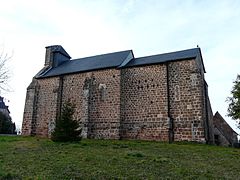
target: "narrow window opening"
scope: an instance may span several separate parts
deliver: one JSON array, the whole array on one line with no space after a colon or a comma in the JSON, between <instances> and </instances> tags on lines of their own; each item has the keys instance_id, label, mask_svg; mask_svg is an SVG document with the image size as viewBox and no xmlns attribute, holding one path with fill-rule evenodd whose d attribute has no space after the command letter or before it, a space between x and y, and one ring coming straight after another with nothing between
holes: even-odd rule
<instances>
[{"instance_id":1,"label":"narrow window opening","mask_svg":"<svg viewBox=\"0 0 240 180\"><path fill-rule=\"evenodd\" d=\"M100 98L101 101L104 101L106 97L106 85L104 84L99 84Z\"/></svg>"}]
</instances>

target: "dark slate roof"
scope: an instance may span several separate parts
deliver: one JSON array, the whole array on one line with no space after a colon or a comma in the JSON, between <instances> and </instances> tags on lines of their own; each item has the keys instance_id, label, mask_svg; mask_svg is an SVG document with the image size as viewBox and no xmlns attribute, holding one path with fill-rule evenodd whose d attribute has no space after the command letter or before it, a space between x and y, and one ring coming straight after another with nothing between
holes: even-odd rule
<instances>
[{"instance_id":1,"label":"dark slate roof","mask_svg":"<svg viewBox=\"0 0 240 180\"><path fill-rule=\"evenodd\" d=\"M126 67L140 66L144 65L155 64L163 63L173 61L185 59L192 59L196 58L199 53L199 48L193 48L195 49L190 49L186 50L173 52L169 53L167 53L156 55L149 56L137 58L134 59L125 66Z\"/></svg>"},{"instance_id":2,"label":"dark slate roof","mask_svg":"<svg viewBox=\"0 0 240 180\"><path fill-rule=\"evenodd\" d=\"M60 66L50 69L45 69L40 71L36 76L36 78L40 78L47 77L56 76L64 74L68 74L73 73L90 71L95 70L110 68L115 68L123 66L128 63L132 58L133 60L133 55L131 50L125 50L127 51L123 51L112 53L100 55L88 57L67 61L60 65Z\"/></svg>"},{"instance_id":3,"label":"dark slate roof","mask_svg":"<svg viewBox=\"0 0 240 180\"><path fill-rule=\"evenodd\" d=\"M130 50L94 56L71 60L67 61L60 65L56 67L52 68L44 67L34 78L42 78L55 76L74 73L91 71L95 70L111 68L125 68L129 67L142 66L154 64L158 64L186 59L194 59L198 56L205 72L204 66L202 60L200 48L191 49L156 55L137 58L134 58L133 52Z\"/></svg>"}]
</instances>

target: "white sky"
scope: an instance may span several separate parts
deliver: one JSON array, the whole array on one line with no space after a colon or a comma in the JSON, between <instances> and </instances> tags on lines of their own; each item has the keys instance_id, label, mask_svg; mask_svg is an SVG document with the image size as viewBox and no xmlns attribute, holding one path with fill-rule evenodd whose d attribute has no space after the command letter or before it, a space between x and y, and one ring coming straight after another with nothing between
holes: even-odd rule
<instances>
[{"instance_id":1,"label":"white sky","mask_svg":"<svg viewBox=\"0 0 240 180\"><path fill-rule=\"evenodd\" d=\"M240 0L200 0L127 0L43 0L39 1L27 0L0 0L0 51L4 46L4 51L9 54L14 53L10 65L13 74L10 84L14 92L7 93L1 92L1 94L8 99L12 118L20 128L21 126L26 93L26 89L33 77L44 65L45 51L45 46L58 44L63 46L72 58L76 58L130 49L132 49L136 57L151 55L180 50L194 48L198 45L201 47L204 62L207 73L205 74L209 87L209 94L211 101L213 112L219 111L222 116L233 126L235 126L233 121L230 118L226 117L228 105L225 100L230 94L233 82L240 71L240 55L239 51L240 33Z\"/></svg>"}]
</instances>

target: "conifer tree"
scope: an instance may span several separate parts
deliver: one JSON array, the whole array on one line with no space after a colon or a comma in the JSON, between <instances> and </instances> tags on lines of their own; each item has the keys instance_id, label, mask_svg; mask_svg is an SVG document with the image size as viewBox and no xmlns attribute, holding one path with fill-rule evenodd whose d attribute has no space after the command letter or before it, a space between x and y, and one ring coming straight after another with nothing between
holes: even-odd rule
<instances>
[{"instance_id":1,"label":"conifer tree","mask_svg":"<svg viewBox=\"0 0 240 180\"><path fill-rule=\"evenodd\" d=\"M11 117L8 116L1 112L0 113L0 134L16 134L16 128L15 123L12 122Z\"/></svg>"},{"instance_id":2,"label":"conifer tree","mask_svg":"<svg viewBox=\"0 0 240 180\"><path fill-rule=\"evenodd\" d=\"M51 137L52 140L56 142L78 141L82 140L81 139L80 134L81 136L81 131L79 123L75 120L73 120L73 115L75 111L75 106L69 101L68 101L63 105L62 112L60 118L56 120L56 125Z\"/></svg>"}]
</instances>

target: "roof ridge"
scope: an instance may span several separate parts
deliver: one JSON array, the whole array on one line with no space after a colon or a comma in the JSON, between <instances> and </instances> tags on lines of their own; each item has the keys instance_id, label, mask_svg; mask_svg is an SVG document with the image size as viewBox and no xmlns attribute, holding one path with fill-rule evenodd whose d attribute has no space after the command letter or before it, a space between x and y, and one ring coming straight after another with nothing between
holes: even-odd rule
<instances>
[{"instance_id":1,"label":"roof ridge","mask_svg":"<svg viewBox=\"0 0 240 180\"><path fill-rule=\"evenodd\" d=\"M182 50L169 52L163 53L152 55L145 56L139 57L134 58L137 59L149 57L152 57L162 55L167 55L171 54L184 52L193 50L197 50L201 48L192 48L190 49Z\"/></svg>"},{"instance_id":2,"label":"roof ridge","mask_svg":"<svg viewBox=\"0 0 240 180\"><path fill-rule=\"evenodd\" d=\"M124 67L130 67L147 65L164 63L174 61L181 60L186 59L184 60L191 59L197 59L197 58L199 55L199 48L191 48L193 49L188 49L184 50L171 52L154 55L149 56L145 56L136 58L132 61L131 61Z\"/></svg>"},{"instance_id":3,"label":"roof ridge","mask_svg":"<svg viewBox=\"0 0 240 180\"><path fill-rule=\"evenodd\" d=\"M90 58L98 57L99 56L110 55L118 53L129 52L127 51L131 52L133 50L124 50L122 51L118 51L110 53L99 54L97 55L83 57L75 59L71 59L70 61L78 60Z\"/></svg>"}]
</instances>

